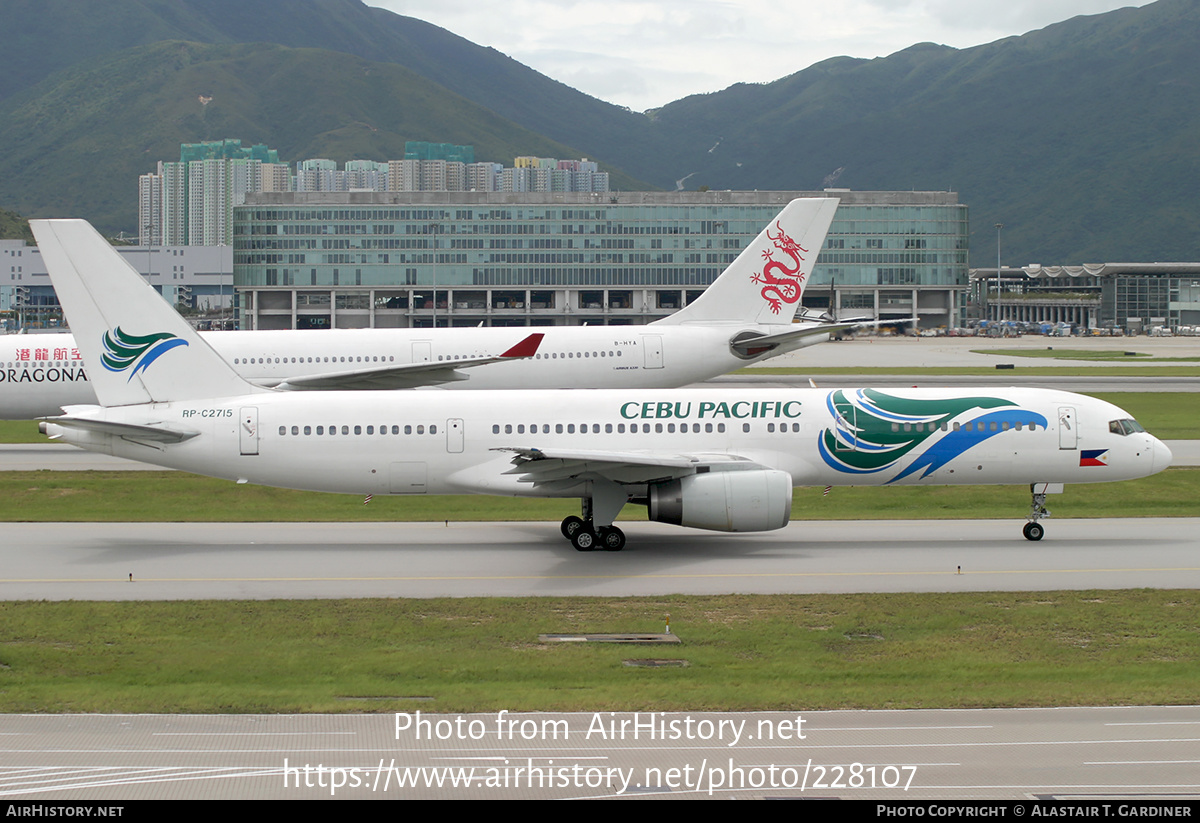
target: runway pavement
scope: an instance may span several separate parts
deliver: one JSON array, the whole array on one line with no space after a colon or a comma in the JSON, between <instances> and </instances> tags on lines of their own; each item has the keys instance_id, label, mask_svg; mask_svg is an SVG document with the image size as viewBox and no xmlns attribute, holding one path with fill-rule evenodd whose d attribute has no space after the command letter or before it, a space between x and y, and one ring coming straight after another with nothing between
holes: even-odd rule
<instances>
[{"instance_id":1,"label":"runway pavement","mask_svg":"<svg viewBox=\"0 0 1200 823\"><path fill-rule=\"evenodd\" d=\"M368 597L637 595L751 593L888 592L1155 588L1200 588L1200 557L1195 550L1200 518L1048 520L1046 539L1035 544L1021 538L1021 518L1002 521L798 521L776 532L735 535L695 531L651 522L621 523L630 540L622 553L578 553L560 536L558 523L8 523L0 552L0 599L158 600Z\"/></svg>"},{"instance_id":2,"label":"runway pavement","mask_svg":"<svg viewBox=\"0 0 1200 823\"><path fill-rule=\"evenodd\" d=\"M1200 774L1195 767L1198 724L1196 706L970 710L729 713L576 713L420 715L419 704L401 715L61 716L0 716L5 761L0 769L0 795L7 803L181 799L702 799L718 799L1003 800L1026 801L1018 813L1007 807L986 809L977 816L1067 816L1067 812L1037 802L1077 800L1075 817L1186 817L1200 794ZM972 817L973 808L922 806L919 817ZM631 723L644 723L636 737Z\"/></svg>"}]
</instances>

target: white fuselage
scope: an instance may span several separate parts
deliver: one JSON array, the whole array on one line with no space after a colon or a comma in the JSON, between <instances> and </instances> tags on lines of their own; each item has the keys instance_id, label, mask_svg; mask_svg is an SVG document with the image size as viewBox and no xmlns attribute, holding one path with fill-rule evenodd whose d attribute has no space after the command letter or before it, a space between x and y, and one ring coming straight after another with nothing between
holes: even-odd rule
<instances>
[{"instance_id":1,"label":"white fuselage","mask_svg":"<svg viewBox=\"0 0 1200 823\"><path fill-rule=\"evenodd\" d=\"M434 493L574 497L583 483L534 488L512 472L513 449L569 449L597 455L688 456L698 468L738 460L788 473L793 485L1000 484L1100 482L1144 477L1170 465L1170 451L1146 432L1118 433L1112 424L1130 416L1110 403L1066 392L1016 388L967 391L946 389L875 390L729 390L538 392L443 392L267 393L205 401L174 402L90 411L87 417L198 433L180 444L141 444L118 436L49 426L49 433L86 448L202 474L273 486L346 493ZM627 490L634 497L655 481L643 469Z\"/></svg>"},{"instance_id":2,"label":"white fuselage","mask_svg":"<svg viewBox=\"0 0 1200 823\"><path fill-rule=\"evenodd\" d=\"M425 362L448 364L466 359L499 355L533 332L545 334L535 356L478 365L462 370L465 380L440 384L439 388L470 389L629 388L671 388L705 380L784 352L827 340L825 334L802 339L750 359L735 355L728 344L731 338L742 331L778 331L778 327L733 324L652 326L540 327L378 330L211 332L201 335L243 378L258 385L275 386L290 378ZM0 419L27 419L58 414L63 406L97 403L72 335L17 335L0 338Z\"/></svg>"}]
</instances>

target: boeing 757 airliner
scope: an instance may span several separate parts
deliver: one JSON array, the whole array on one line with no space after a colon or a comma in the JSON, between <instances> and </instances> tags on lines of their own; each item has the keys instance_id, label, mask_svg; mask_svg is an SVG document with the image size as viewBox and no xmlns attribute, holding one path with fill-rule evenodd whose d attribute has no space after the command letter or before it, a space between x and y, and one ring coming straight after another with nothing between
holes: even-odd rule
<instances>
[{"instance_id":1,"label":"boeing 757 airliner","mask_svg":"<svg viewBox=\"0 0 1200 823\"><path fill-rule=\"evenodd\" d=\"M107 244L86 222L31 221L44 258L93 380L100 406L73 406L42 424L45 433L83 448L241 482L321 491L363 494L477 494L580 498L582 515L563 520L562 533L580 550L623 548L626 537L613 521L628 503L646 505L650 519L691 527L734 532L778 529L788 523L795 486L1029 484L1033 498L1025 537L1041 539L1046 494L1061 491L1063 484L1128 480L1159 472L1171 463L1171 452L1118 407L1083 395L1036 389L789 390L649 389L416 392L283 392L249 384L134 272L100 253Z\"/></svg>"}]
</instances>

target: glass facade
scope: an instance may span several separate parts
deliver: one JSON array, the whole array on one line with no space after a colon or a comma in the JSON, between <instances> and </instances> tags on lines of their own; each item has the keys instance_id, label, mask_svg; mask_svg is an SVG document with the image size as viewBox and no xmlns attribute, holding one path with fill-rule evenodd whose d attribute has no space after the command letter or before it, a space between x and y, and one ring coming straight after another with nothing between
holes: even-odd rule
<instances>
[{"instance_id":1,"label":"glass facade","mask_svg":"<svg viewBox=\"0 0 1200 823\"><path fill-rule=\"evenodd\" d=\"M951 192L715 192L563 194L371 192L256 193L234 212L234 282L242 294L286 289L296 293L288 309L314 305L314 288L327 295L353 289L356 305L381 305L375 290L403 288L382 301L397 309L410 309L424 286L435 309L442 301L450 312L496 309L496 290L518 289L502 306L561 315L569 307L625 310L624 322L645 322L679 307L710 283L790 200L796 197L835 196L842 200L806 293L805 305L827 308L831 282L854 306L911 315L917 302L941 312L944 325L959 303L952 296L967 286L969 228L967 210ZM654 297L631 293L649 288ZM597 292L584 300L580 291Z\"/></svg>"},{"instance_id":2,"label":"glass facade","mask_svg":"<svg viewBox=\"0 0 1200 823\"><path fill-rule=\"evenodd\" d=\"M1158 326L1191 335L1200 323L1200 263L1107 263L1082 266L1031 266L1020 269L1002 269L999 288L995 269L977 269L970 272L974 297L972 307L981 306L972 313L991 320L1037 323L1067 323L1084 328L1119 328L1135 334Z\"/></svg>"}]
</instances>

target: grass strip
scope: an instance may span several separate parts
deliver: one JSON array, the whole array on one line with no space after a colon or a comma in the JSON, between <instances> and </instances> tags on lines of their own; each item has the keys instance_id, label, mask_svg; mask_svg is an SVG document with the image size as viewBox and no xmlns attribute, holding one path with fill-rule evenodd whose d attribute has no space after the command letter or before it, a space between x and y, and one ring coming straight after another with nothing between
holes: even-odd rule
<instances>
[{"instance_id":1,"label":"grass strip","mask_svg":"<svg viewBox=\"0 0 1200 823\"><path fill-rule=\"evenodd\" d=\"M285 712L708 710L738 710L1193 704L1200 672L1200 649L1195 642L1200 593L1193 591L1134 590L1075 592L648 597L636 598L491 598L392 600L0 603L0 712L202 713ZM683 645L643 649L599 644L541 644L538 633L661 631L666 614ZM687 668L629 668L622 661L642 657L685 659Z\"/></svg>"},{"instance_id":2,"label":"grass strip","mask_svg":"<svg viewBox=\"0 0 1200 823\"><path fill-rule=\"evenodd\" d=\"M1020 348L971 350L972 353L996 356L1009 357L1044 358L1061 360L1108 361L1128 361L1140 358L1149 363L1180 362L1200 362L1200 357L1192 356L1168 357L1159 357L1144 353L1119 350L1079 350L1048 347L1043 349Z\"/></svg>"},{"instance_id":3,"label":"grass strip","mask_svg":"<svg viewBox=\"0 0 1200 823\"><path fill-rule=\"evenodd\" d=\"M580 511L577 500L435 495L377 496L366 506L360 497L246 485L179 472L0 472L0 522L384 522L557 520ZM818 487L801 487L794 492L793 520L1023 518L1029 507L1029 492L1026 486L901 486L893 487L837 487L826 497ZM1177 468L1138 480L1114 483L1068 485L1065 494L1050 496L1049 505L1055 517L1086 517L1197 516L1200 497L1200 468ZM626 507L620 520L645 520L645 509L633 505Z\"/></svg>"}]
</instances>

